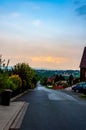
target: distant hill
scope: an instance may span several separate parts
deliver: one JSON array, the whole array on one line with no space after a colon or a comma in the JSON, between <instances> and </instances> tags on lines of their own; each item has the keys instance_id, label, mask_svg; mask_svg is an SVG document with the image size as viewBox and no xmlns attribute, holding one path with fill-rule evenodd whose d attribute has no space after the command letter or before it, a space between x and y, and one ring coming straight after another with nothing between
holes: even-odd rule
<instances>
[{"instance_id":1,"label":"distant hill","mask_svg":"<svg viewBox=\"0 0 86 130\"><path fill-rule=\"evenodd\" d=\"M35 69L36 73L40 75L42 77L50 77L54 75L62 75L66 77L72 74L73 76L79 78L80 76L80 71L78 70L49 70L39 69Z\"/></svg>"}]
</instances>

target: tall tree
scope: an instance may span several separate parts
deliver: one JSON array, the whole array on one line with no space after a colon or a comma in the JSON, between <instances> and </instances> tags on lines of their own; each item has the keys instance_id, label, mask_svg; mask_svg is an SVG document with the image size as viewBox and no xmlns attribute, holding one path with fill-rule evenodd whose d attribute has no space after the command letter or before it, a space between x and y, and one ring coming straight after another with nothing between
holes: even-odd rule
<instances>
[{"instance_id":1,"label":"tall tree","mask_svg":"<svg viewBox=\"0 0 86 130\"><path fill-rule=\"evenodd\" d=\"M32 81L35 74L34 70L27 64L25 63L19 63L15 65L12 71L13 71L13 74L17 74L21 77L22 81L22 85L23 89L30 88L31 88Z\"/></svg>"}]
</instances>

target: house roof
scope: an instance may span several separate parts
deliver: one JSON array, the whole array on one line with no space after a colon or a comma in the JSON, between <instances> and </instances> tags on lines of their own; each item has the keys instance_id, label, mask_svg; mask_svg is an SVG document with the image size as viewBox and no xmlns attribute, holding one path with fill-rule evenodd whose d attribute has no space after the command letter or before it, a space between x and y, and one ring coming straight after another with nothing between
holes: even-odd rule
<instances>
[{"instance_id":1,"label":"house roof","mask_svg":"<svg viewBox=\"0 0 86 130\"><path fill-rule=\"evenodd\" d=\"M83 53L81 60L80 67L81 68L86 68L86 48L85 46Z\"/></svg>"}]
</instances>

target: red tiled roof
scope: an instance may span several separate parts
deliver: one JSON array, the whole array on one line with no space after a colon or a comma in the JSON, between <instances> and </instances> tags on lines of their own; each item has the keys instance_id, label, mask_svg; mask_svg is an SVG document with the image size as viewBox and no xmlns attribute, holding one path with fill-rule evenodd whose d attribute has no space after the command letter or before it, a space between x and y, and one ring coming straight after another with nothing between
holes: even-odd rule
<instances>
[{"instance_id":1,"label":"red tiled roof","mask_svg":"<svg viewBox=\"0 0 86 130\"><path fill-rule=\"evenodd\" d=\"M83 53L81 60L80 67L81 68L86 68L86 48L85 46Z\"/></svg>"}]
</instances>

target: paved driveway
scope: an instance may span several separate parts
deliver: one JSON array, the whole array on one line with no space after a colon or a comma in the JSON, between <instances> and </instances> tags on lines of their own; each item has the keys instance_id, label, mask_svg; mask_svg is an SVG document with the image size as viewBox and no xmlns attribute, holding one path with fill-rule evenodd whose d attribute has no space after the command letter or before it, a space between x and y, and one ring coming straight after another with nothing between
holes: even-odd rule
<instances>
[{"instance_id":1,"label":"paved driveway","mask_svg":"<svg viewBox=\"0 0 86 130\"><path fill-rule=\"evenodd\" d=\"M73 97L73 96L60 91L58 91L47 89L42 86L39 84L37 88L34 90L25 95L18 99L19 100L21 100L26 101L30 103L30 105L28 109L23 122L20 130L86 130L86 102Z\"/></svg>"}]
</instances>

